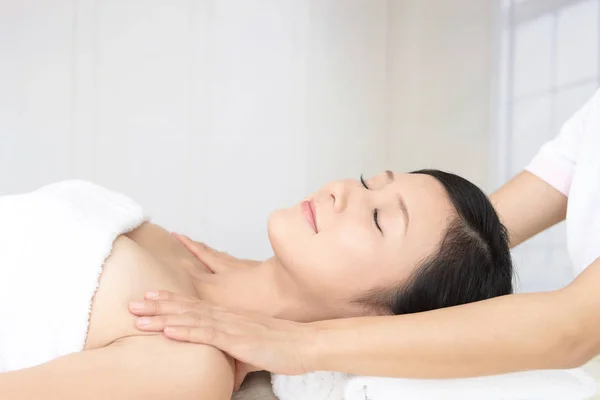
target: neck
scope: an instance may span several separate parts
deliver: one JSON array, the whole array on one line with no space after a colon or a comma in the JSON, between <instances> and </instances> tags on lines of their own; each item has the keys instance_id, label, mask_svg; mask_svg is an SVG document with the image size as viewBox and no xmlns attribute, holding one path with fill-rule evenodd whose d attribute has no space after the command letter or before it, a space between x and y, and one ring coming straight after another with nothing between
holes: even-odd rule
<instances>
[{"instance_id":1,"label":"neck","mask_svg":"<svg viewBox=\"0 0 600 400\"><path fill-rule=\"evenodd\" d=\"M240 268L229 272L215 274L204 274L194 277L195 285L200 298L210 303L222 306L233 311L265 314L274 317L303 322L329 318L320 306L306 294L301 291L277 258L274 257L255 267Z\"/></svg>"}]
</instances>

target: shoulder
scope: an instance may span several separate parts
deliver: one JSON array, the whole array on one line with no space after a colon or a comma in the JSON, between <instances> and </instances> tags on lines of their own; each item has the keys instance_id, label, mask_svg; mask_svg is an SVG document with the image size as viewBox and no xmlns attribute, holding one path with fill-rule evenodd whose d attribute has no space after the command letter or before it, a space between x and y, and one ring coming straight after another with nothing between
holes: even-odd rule
<instances>
[{"instance_id":1,"label":"shoulder","mask_svg":"<svg viewBox=\"0 0 600 400\"><path fill-rule=\"evenodd\" d=\"M230 399L233 390L234 368L234 362L221 351L209 346L177 342L168 339L161 335L152 336L138 336L123 338L106 347L113 355L114 361L120 364L127 364L126 367L136 372L140 381L146 382L149 390L156 394L165 394L167 398L191 399L195 398ZM156 398L164 398L160 395Z\"/></svg>"},{"instance_id":2,"label":"shoulder","mask_svg":"<svg viewBox=\"0 0 600 400\"><path fill-rule=\"evenodd\" d=\"M600 89L597 89L592 97L580 108L572 116L564 125L562 129L561 135L576 135L584 129L586 125L600 116Z\"/></svg>"}]
</instances>

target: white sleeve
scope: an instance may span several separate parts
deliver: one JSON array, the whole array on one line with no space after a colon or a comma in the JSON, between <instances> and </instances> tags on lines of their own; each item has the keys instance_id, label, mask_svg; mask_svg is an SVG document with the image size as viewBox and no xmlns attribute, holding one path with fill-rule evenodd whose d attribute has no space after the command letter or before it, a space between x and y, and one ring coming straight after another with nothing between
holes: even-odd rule
<instances>
[{"instance_id":1,"label":"white sleeve","mask_svg":"<svg viewBox=\"0 0 600 400\"><path fill-rule=\"evenodd\" d=\"M552 140L544 144L537 154L525 169L537 176L567 196L568 196L582 143L586 124L591 117L592 113L600 111L599 107L600 103L600 90L597 90L593 97L564 124L558 136Z\"/></svg>"}]
</instances>

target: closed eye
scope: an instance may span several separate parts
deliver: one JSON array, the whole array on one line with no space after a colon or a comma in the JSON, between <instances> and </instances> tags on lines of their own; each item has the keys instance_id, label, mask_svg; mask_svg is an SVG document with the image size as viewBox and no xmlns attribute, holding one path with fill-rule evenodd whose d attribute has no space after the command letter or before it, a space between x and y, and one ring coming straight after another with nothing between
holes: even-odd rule
<instances>
[{"instance_id":1,"label":"closed eye","mask_svg":"<svg viewBox=\"0 0 600 400\"><path fill-rule=\"evenodd\" d=\"M360 176L360 180L361 184L365 187L363 188L369 189L369 188L365 181L364 180L362 173Z\"/></svg>"},{"instance_id":2,"label":"closed eye","mask_svg":"<svg viewBox=\"0 0 600 400\"><path fill-rule=\"evenodd\" d=\"M382 235L383 235L383 232L380 226L378 219L378 214L379 210L378 209L374 209L373 214L373 218L375 225ZM370 190L369 186L367 184L364 179L362 173L360 176L360 181L364 188L368 190Z\"/></svg>"}]
</instances>

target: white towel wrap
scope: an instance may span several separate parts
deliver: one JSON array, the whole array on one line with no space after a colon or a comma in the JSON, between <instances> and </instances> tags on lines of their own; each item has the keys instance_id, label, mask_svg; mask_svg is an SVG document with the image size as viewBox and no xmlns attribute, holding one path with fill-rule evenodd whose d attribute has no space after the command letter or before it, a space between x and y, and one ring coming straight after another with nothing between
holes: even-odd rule
<instances>
[{"instance_id":1,"label":"white towel wrap","mask_svg":"<svg viewBox=\"0 0 600 400\"><path fill-rule=\"evenodd\" d=\"M38 365L66 354L82 350L86 341L91 304L105 260L110 254L114 240L120 235L136 228L146 220L141 207L126 197L85 181L71 180L48 185L30 193L0 197L0 373Z\"/></svg>"}]
</instances>

